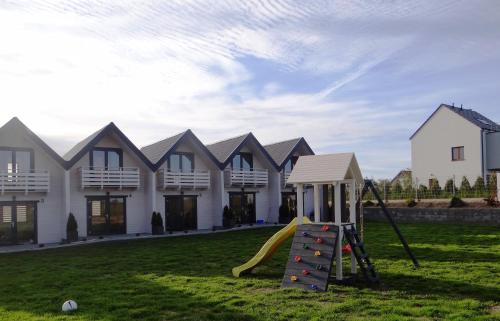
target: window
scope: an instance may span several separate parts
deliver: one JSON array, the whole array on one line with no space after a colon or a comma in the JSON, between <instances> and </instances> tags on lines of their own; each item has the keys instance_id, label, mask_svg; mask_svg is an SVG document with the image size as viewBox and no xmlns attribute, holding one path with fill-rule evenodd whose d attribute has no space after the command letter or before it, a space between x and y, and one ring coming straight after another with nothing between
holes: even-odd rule
<instances>
[{"instance_id":1,"label":"window","mask_svg":"<svg viewBox=\"0 0 500 321\"><path fill-rule=\"evenodd\" d=\"M170 155L168 161L168 167L170 171L175 172L190 172L194 171L194 154L192 153L182 153L178 152Z\"/></svg>"},{"instance_id":2,"label":"window","mask_svg":"<svg viewBox=\"0 0 500 321\"><path fill-rule=\"evenodd\" d=\"M287 172L291 172L296 163L298 159L298 156L292 156L286 163L284 167L284 171Z\"/></svg>"},{"instance_id":3,"label":"window","mask_svg":"<svg viewBox=\"0 0 500 321\"><path fill-rule=\"evenodd\" d=\"M90 167L98 169L118 169L123 166L123 154L121 149L115 148L94 148L90 153Z\"/></svg>"},{"instance_id":4,"label":"window","mask_svg":"<svg viewBox=\"0 0 500 321\"><path fill-rule=\"evenodd\" d=\"M33 169L34 165L33 156L33 151L28 149L6 148L0 148L0 171L15 172L25 171L29 171Z\"/></svg>"},{"instance_id":5,"label":"window","mask_svg":"<svg viewBox=\"0 0 500 321\"><path fill-rule=\"evenodd\" d=\"M232 163L232 167L233 169L242 170L251 170L253 167L253 157L251 153L241 152L233 157Z\"/></svg>"},{"instance_id":6,"label":"window","mask_svg":"<svg viewBox=\"0 0 500 321\"><path fill-rule=\"evenodd\" d=\"M452 161L461 161L465 160L464 155L464 147L462 146L458 146L460 147L452 147Z\"/></svg>"}]
</instances>

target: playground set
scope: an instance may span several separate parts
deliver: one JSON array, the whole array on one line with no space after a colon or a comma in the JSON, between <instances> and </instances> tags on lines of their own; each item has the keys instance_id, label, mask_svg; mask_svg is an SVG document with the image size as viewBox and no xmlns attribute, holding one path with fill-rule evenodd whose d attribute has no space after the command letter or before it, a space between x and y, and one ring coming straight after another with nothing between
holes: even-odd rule
<instances>
[{"instance_id":1,"label":"playground set","mask_svg":"<svg viewBox=\"0 0 500 321\"><path fill-rule=\"evenodd\" d=\"M387 210L382 200L370 180L364 180L354 153L303 156L299 158L290 175L287 182L295 185L297 196L297 217L275 234L266 242L255 256L243 265L233 268L232 272L234 276L238 277L253 270L257 266L270 259L275 252L289 237L293 236L293 240L281 287L293 287L316 291L326 291L330 282L342 283L353 278L357 275L358 265L366 281L372 284L379 283L379 278L374 266L367 253L361 236L356 227L356 218L358 204L362 210L361 200L364 194L370 190L378 201L382 210L398 236L405 250L413 262L415 268L419 268L419 263L409 247L404 237ZM334 222L322 222L320 207L320 186L332 184L334 191ZM303 194L304 187L312 185L314 194L314 223L304 216L303 208L304 200ZM350 278L344 278L342 259L343 254L350 254ZM346 207L345 191L348 191L349 205L349 216L342 221L342 209ZM334 259L335 261L335 279L331 277Z\"/></svg>"}]
</instances>

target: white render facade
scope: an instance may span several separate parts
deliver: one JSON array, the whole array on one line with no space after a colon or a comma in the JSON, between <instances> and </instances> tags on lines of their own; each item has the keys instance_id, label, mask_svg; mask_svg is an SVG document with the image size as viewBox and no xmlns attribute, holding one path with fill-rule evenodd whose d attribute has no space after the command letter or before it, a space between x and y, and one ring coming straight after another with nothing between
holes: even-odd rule
<instances>
[{"instance_id":1,"label":"white render facade","mask_svg":"<svg viewBox=\"0 0 500 321\"><path fill-rule=\"evenodd\" d=\"M232 150L227 160L221 161L189 130L164 141L139 149L112 123L86 138L61 157L17 119L13 119L0 128L0 245L27 243L55 243L66 239L66 226L69 214L73 214L78 224L78 234L79 238L100 237L111 234L148 234L152 232L151 219L153 211L161 214L166 230L204 230L218 228L224 224L223 213L225 207L237 207L239 203L248 217L249 205L254 207L253 217L235 223L245 224L278 222L279 211L282 201L282 191L295 192L292 187L283 185L282 168L252 134L236 149ZM236 168L234 158L251 155L252 163L250 168ZM290 150L287 159L313 153L310 149ZM313 208L312 199L304 205L307 211ZM251 204L247 203L246 194L254 195Z\"/></svg>"},{"instance_id":2,"label":"white render facade","mask_svg":"<svg viewBox=\"0 0 500 321\"><path fill-rule=\"evenodd\" d=\"M482 177L486 182L487 176L500 168L500 141L498 133L500 126L473 110L441 104L436 110L411 137L411 163L412 179L415 184L428 186L431 179L437 179L442 187L447 180L455 178L455 184L459 185L464 175L472 185L477 177Z\"/></svg>"}]
</instances>

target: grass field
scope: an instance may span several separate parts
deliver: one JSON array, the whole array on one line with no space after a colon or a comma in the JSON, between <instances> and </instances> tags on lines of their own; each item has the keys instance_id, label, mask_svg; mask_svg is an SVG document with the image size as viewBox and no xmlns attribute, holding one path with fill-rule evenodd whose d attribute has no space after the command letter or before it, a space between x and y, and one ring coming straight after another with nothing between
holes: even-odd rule
<instances>
[{"instance_id":1,"label":"grass field","mask_svg":"<svg viewBox=\"0 0 500 321\"><path fill-rule=\"evenodd\" d=\"M387 224L371 223L366 227L367 249L374 260L383 283L379 288L370 288L361 283L356 286L331 286L327 293L315 293L292 289L279 289L290 243L283 247L271 261L257 269L253 275L238 279L231 277L231 268L249 259L277 229L273 228L198 236L129 241L17 254L0 255L0 320L267 320L500 320L500 229L493 227L478 227L434 225L400 225L422 265L420 270L413 270L394 234ZM59 312L62 302L70 298L78 301L79 311L68 315Z\"/></svg>"}]
</instances>

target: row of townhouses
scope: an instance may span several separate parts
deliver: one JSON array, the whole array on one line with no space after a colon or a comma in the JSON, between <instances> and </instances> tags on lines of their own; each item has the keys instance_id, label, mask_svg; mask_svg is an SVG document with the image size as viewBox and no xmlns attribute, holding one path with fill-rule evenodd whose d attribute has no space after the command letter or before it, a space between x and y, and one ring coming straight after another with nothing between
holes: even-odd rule
<instances>
[{"instance_id":1,"label":"row of townhouses","mask_svg":"<svg viewBox=\"0 0 500 321\"><path fill-rule=\"evenodd\" d=\"M277 222L280 204L295 206L295 190L285 182L299 156L313 154L312 149L302 137L266 146L262 146L252 133L211 144L205 145L189 130L142 148L136 147L116 125L111 123L97 131L77 144L62 157L18 119L14 118L0 128L0 243L6 244L30 242L35 243L51 243L66 238L66 224L70 212L76 217L80 237L98 237L103 235L151 233L151 212L156 211L161 214L168 230L186 230L209 229L223 225L223 210L226 205L240 218L242 224L265 222ZM305 213L312 211L312 191L305 190Z\"/></svg>"}]
</instances>

